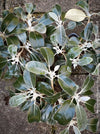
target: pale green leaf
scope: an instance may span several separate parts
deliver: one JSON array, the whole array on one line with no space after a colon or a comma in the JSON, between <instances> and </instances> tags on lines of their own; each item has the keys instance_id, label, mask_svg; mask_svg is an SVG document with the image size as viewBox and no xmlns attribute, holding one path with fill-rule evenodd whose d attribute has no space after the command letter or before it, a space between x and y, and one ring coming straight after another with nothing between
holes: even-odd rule
<instances>
[{"instance_id":1,"label":"pale green leaf","mask_svg":"<svg viewBox=\"0 0 100 134\"><path fill-rule=\"evenodd\" d=\"M40 50L48 65L51 66L52 66L52 65L54 62L54 55L53 51L49 48L45 47L42 47Z\"/></svg>"},{"instance_id":2,"label":"pale green leaf","mask_svg":"<svg viewBox=\"0 0 100 134\"><path fill-rule=\"evenodd\" d=\"M81 54L82 50L80 47L74 47L70 49L68 53L68 54L70 57L70 58L74 59L76 57Z\"/></svg>"},{"instance_id":3,"label":"pale green leaf","mask_svg":"<svg viewBox=\"0 0 100 134\"><path fill-rule=\"evenodd\" d=\"M15 56L17 53L17 46L13 45L9 45L11 46L8 46L8 52L9 52L11 56Z\"/></svg>"},{"instance_id":4,"label":"pale green leaf","mask_svg":"<svg viewBox=\"0 0 100 134\"><path fill-rule=\"evenodd\" d=\"M75 134L81 134L79 129L75 126L73 126L73 131L74 129Z\"/></svg>"},{"instance_id":5,"label":"pale green leaf","mask_svg":"<svg viewBox=\"0 0 100 134\"><path fill-rule=\"evenodd\" d=\"M71 30L75 28L76 26L76 22L72 21L71 20L68 24L67 28Z\"/></svg>"},{"instance_id":6,"label":"pale green leaf","mask_svg":"<svg viewBox=\"0 0 100 134\"><path fill-rule=\"evenodd\" d=\"M27 96L23 94L19 94L19 95L14 96L10 98L9 103L11 107L16 107L20 105L26 101L27 97Z\"/></svg>"},{"instance_id":7,"label":"pale green leaf","mask_svg":"<svg viewBox=\"0 0 100 134\"><path fill-rule=\"evenodd\" d=\"M87 125L87 116L85 111L83 107L79 105L77 105L76 108L76 114L78 126L79 130L82 131L86 129Z\"/></svg>"},{"instance_id":8,"label":"pale green leaf","mask_svg":"<svg viewBox=\"0 0 100 134\"><path fill-rule=\"evenodd\" d=\"M30 71L24 70L23 75L23 77L24 81L28 88L33 88L34 90L36 83L36 75L32 73L28 72Z\"/></svg>"},{"instance_id":9,"label":"pale green leaf","mask_svg":"<svg viewBox=\"0 0 100 134\"><path fill-rule=\"evenodd\" d=\"M72 9L68 10L69 11L65 14L65 18L70 20L78 22L83 21L86 17L86 15L82 10L78 9Z\"/></svg>"},{"instance_id":10,"label":"pale green leaf","mask_svg":"<svg viewBox=\"0 0 100 134\"><path fill-rule=\"evenodd\" d=\"M50 12L48 13L50 17L54 20L58 22L59 20L58 21L58 16L54 13L52 12Z\"/></svg>"},{"instance_id":11,"label":"pale green leaf","mask_svg":"<svg viewBox=\"0 0 100 134\"><path fill-rule=\"evenodd\" d=\"M57 44L61 45L59 46L64 46L66 44L67 40L67 38L65 30L63 26L64 25L59 25L53 35L51 35L51 40L54 45Z\"/></svg>"},{"instance_id":12,"label":"pale green leaf","mask_svg":"<svg viewBox=\"0 0 100 134\"><path fill-rule=\"evenodd\" d=\"M81 92L83 93L89 90L93 87L94 83L94 81L90 75L88 76L87 76L86 80L84 82L82 87L82 91Z\"/></svg>"},{"instance_id":13,"label":"pale green leaf","mask_svg":"<svg viewBox=\"0 0 100 134\"><path fill-rule=\"evenodd\" d=\"M26 64L26 68L28 71L33 73L36 74L44 75L48 73L48 70L45 64L42 63L37 61L31 61Z\"/></svg>"},{"instance_id":14,"label":"pale green leaf","mask_svg":"<svg viewBox=\"0 0 100 134\"><path fill-rule=\"evenodd\" d=\"M39 48L44 46L44 39L41 34L34 32L30 32L29 38L29 42L30 41L32 46L35 48Z\"/></svg>"},{"instance_id":15,"label":"pale green leaf","mask_svg":"<svg viewBox=\"0 0 100 134\"><path fill-rule=\"evenodd\" d=\"M40 23L39 23L33 27L33 30L39 33L43 33L42 34L46 33L46 28L44 24Z\"/></svg>"},{"instance_id":16,"label":"pale green leaf","mask_svg":"<svg viewBox=\"0 0 100 134\"><path fill-rule=\"evenodd\" d=\"M58 81L60 86L61 86L61 87L67 94L73 96L71 95L75 95L74 94L77 90L79 88L78 85L75 84L71 79L64 75L59 75Z\"/></svg>"},{"instance_id":17,"label":"pale green leaf","mask_svg":"<svg viewBox=\"0 0 100 134\"><path fill-rule=\"evenodd\" d=\"M100 64L98 64L95 69L93 73L91 74L94 75L99 76L100 75L99 71L100 73Z\"/></svg>"},{"instance_id":18,"label":"pale green leaf","mask_svg":"<svg viewBox=\"0 0 100 134\"><path fill-rule=\"evenodd\" d=\"M91 57L84 57L81 59L79 59L79 63L77 63L81 66L87 65L91 63L93 60Z\"/></svg>"},{"instance_id":19,"label":"pale green leaf","mask_svg":"<svg viewBox=\"0 0 100 134\"><path fill-rule=\"evenodd\" d=\"M28 13L31 13L33 9L33 4L31 3L27 3L25 4L26 10Z\"/></svg>"}]
</instances>

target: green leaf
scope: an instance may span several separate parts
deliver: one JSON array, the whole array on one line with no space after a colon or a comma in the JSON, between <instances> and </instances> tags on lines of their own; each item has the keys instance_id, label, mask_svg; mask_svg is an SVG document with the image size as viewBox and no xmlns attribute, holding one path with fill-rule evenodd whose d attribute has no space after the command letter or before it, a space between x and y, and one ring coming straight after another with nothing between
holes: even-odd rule
<instances>
[{"instance_id":1,"label":"green leaf","mask_svg":"<svg viewBox=\"0 0 100 134\"><path fill-rule=\"evenodd\" d=\"M28 100L21 105L21 110L25 111L29 109L31 105L32 106L34 103L34 102L30 100Z\"/></svg>"},{"instance_id":2,"label":"green leaf","mask_svg":"<svg viewBox=\"0 0 100 134\"><path fill-rule=\"evenodd\" d=\"M20 90L27 90L27 85L26 85L22 76L18 77L18 79L14 82L13 86L14 84L15 89Z\"/></svg>"},{"instance_id":3,"label":"green leaf","mask_svg":"<svg viewBox=\"0 0 100 134\"><path fill-rule=\"evenodd\" d=\"M56 38L56 34L55 33L51 35L50 38L51 43L55 46L57 46L58 43Z\"/></svg>"},{"instance_id":4,"label":"green leaf","mask_svg":"<svg viewBox=\"0 0 100 134\"><path fill-rule=\"evenodd\" d=\"M40 20L39 23L41 23L45 25L49 25L53 23L54 21L51 19L50 18L48 14L47 13L43 15Z\"/></svg>"},{"instance_id":5,"label":"green leaf","mask_svg":"<svg viewBox=\"0 0 100 134\"><path fill-rule=\"evenodd\" d=\"M17 36L21 42L25 44L27 39L27 36L25 32L23 33L17 35Z\"/></svg>"},{"instance_id":6,"label":"green leaf","mask_svg":"<svg viewBox=\"0 0 100 134\"><path fill-rule=\"evenodd\" d=\"M29 108L28 113L28 119L29 123L35 122L39 122L41 117L40 109L39 109L38 105L34 104Z\"/></svg>"},{"instance_id":7,"label":"green leaf","mask_svg":"<svg viewBox=\"0 0 100 134\"><path fill-rule=\"evenodd\" d=\"M79 1L75 4L80 7L87 12L89 9L88 5L86 1Z\"/></svg>"},{"instance_id":8,"label":"green leaf","mask_svg":"<svg viewBox=\"0 0 100 134\"><path fill-rule=\"evenodd\" d=\"M23 77L24 81L28 88L33 88L34 90L36 83L36 75L27 71L28 70L24 70Z\"/></svg>"},{"instance_id":9,"label":"green leaf","mask_svg":"<svg viewBox=\"0 0 100 134\"><path fill-rule=\"evenodd\" d=\"M72 47L76 46L77 47L80 43L79 39L77 38L79 37L73 36L71 36L68 42L70 44L66 44L70 46L68 47ZM71 34L73 35L73 33Z\"/></svg>"},{"instance_id":10,"label":"green leaf","mask_svg":"<svg viewBox=\"0 0 100 134\"><path fill-rule=\"evenodd\" d=\"M51 87L48 83L44 82L38 82L37 85L37 89L36 87L37 91L38 91L43 94L50 96L53 95L53 91Z\"/></svg>"},{"instance_id":11,"label":"green leaf","mask_svg":"<svg viewBox=\"0 0 100 134\"><path fill-rule=\"evenodd\" d=\"M9 45L11 46L8 46L8 52L9 52L11 56L15 56L17 53L17 46L13 45Z\"/></svg>"},{"instance_id":12,"label":"green leaf","mask_svg":"<svg viewBox=\"0 0 100 134\"><path fill-rule=\"evenodd\" d=\"M68 101L65 101L62 105L57 111L54 116L54 119L58 121L59 124L64 125L68 124L72 119L74 117L75 113L75 109L74 104L71 103L70 100L66 100Z\"/></svg>"},{"instance_id":13,"label":"green leaf","mask_svg":"<svg viewBox=\"0 0 100 134\"><path fill-rule=\"evenodd\" d=\"M25 5L27 13L31 14L30 13L32 12L33 8L33 4L31 3L26 3Z\"/></svg>"},{"instance_id":14,"label":"green leaf","mask_svg":"<svg viewBox=\"0 0 100 134\"><path fill-rule=\"evenodd\" d=\"M94 50L89 51L88 49L88 52L84 52L86 53L82 56L85 57L90 57L94 60L92 62L87 65L81 67L84 69L88 72L91 73L95 70L97 62L97 58L96 53Z\"/></svg>"},{"instance_id":15,"label":"green leaf","mask_svg":"<svg viewBox=\"0 0 100 134\"><path fill-rule=\"evenodd\" d=\"M86 41L90 40L92 34L93 28L93 24L92 23L88 23L85 28L84 31L84 36L85 40L88 40Z\"/></svg>"},{"instance_id":16,"label":"green leaf","mask_svg":"<svg viewBox=\"0 0 100 134\"><path fill-rule=\"evenodd\" d=\"M50 125L55 125L56 122L53 117L54 117L54 115L57 110L59 106L52 106L51 104L49 105L50 104L47 105L42 109L41 114L42 114L41 119L44 123L45 122Z\"/></svg>"},{"instance_id":17,"label":"green leaf","mask_svg":"<svg viewBox=\"0 0 100 134\"><path fill-rule=\"evenodd\" d=\"M61 75L70 76L71 74L71 68L70 67L66 65L62 65L59 70L59 75Z\"/></svg>"},{"instance_id":18,"label":"green leaf","mask_svg":"<svg viewBox=\"0 0 100 134\"><path fill-rule=\"evenodd\" d=\"M48 13L51 18L57 22L59 22L58 17L55 13L51 12Z\"/></svg>"},{"instance_id":19,"label":"green leaf","mask_svg":"<svg viewBox=\"0 0 100 134\"><path fill-rule=\"evenodd\" d=\"M76 26L76 22L72 21L70 21L67 26L68 29L71 30L75 28Z\"/></svg>"},{"instance_id":20,"label":"green leaf","mask_svg":"<svg viewBox=\"0 0 100 134\"><path fill-rule=\"evenodd\" d=\"M54 55L53 51L49 48L45 47L42 47L40 50L41 54L42 54L46 61L49 66L53 66L52 65L54 62Z\"/></svg>"},{"instance_id":21,"label":"green leaf","mask_svg":"<svg viewBox=\"0 0 100 134\"><path fill-rule=\"evenodd\" d=\"M22 17L21 16L23 13L23 9L20 7L16 7L14 8L14 12L18 17Z\"/></svg>"},{"instance_id":22,"label":"green leaf","mask_svg":"<svg viewBox=\"0 0 100 134\"><path fill-rule=\"evenodd\" d=\"M50 118L50 114L51 114L53 110L53 106L49 105L46 105L41 112L41 120L44 122L48 122L49 118Z\"/></svg>"},{"instance_id":23,"label":"green leaf","mask_svg":"<svg viewBox=\"0 0 100 134\"><path fill-rule=\"evenodd\" d=\"M51 25L49 26L47 26L47 32L46 30L47 37L49 37L53 34L56 29L56 27Z\"/></svg>"},{"instance_id":24,"label":"green leaf","mask_svg":"<svg viewBox=\"0 0 100 134\"><path fill-rule=\"evenodd\" d=\"M94 81L90 75L89 74L83 84L82 89L82 93L83 93L89 90L93 87L94 83Z\"/></svg>"},{"instance_id":25,"label":"green leaf","mask_svg":"<svg viewBox=\"0 0 100 134\"><path fill-rule=\"evenodd\" d=\"M4 45L3 39L0 37L0 47Z\"/></svg>"},{"instance_id":26,"label":"green leaf","mask_svg":"<svg viewBox=\"0 0 100 134\"><path fill-rule=\"evenodd\" d=\"M64 75L59 75L58 81L60 86L61 86L61 87L68 95L73 96L74 94L77 90L79 88L78 85L75 84L71 79Z\"/></svg>"},{"instance_id":27,"label":"green leaf","mask_svg":"<svg viewBox=\"0 0 100 134\"><path fill-rule=\"evenodd\" d=\"M61 134L69 134L69 130L70 129L66 128L64 130L59 133Z\"/></svg>"},{"instance_id":28,"label":"green leaf","mask_svg":"<svg viewBox=\"0 0 100 134\"><path fill-rule=\"evenodd\" d=\"M48 70L45 64L42 63L37 61L31 61L26 64L26 69L30 72L37 74L44 75L48 73Z\"/></svg>"},{"instance_id":29,"label":"green leaf","mask_svg":"<svg viewBox=\"0 0 100 134\"><path fill-rule=\"evenodd\" d=\"M90 90L87 91L82 93L82 95L87 96L92 95L94 93Z\"/></svg>"},{"instance_id":30,"label":"green leaf","mask_svg":"<svg viewBox=\"0 0 100 134\"><path fill-rule=\"evenodd\" d=\"M3 67L4 69L4 67L7 63L7 62L6 58L0 57L0 71Z\"/></svg>"},{"instance_id":31,"label":"green leaf","mask_svg":"<svg viewBox=\"0 0 100 134\"><path fill-rule=\"evenodd\" d=\"M70 49L68 53L69 57L73 59L79 55L81 54L82 50L80 47L74 47Z\"/></svg>"},{"instance_id":32,"label":"green leaf","mask_svg":"<svg viewBox=\"0 0 100 134\"><path fill-rule=\"evenodd\" d=\"M86 15L82 10L78 9L70 9L70 11L69 9L65 15L65 18L70 20L78 22L83 21L86 17Z\"/></svg>"},{"instance_id":33,"label":"green leaf","mask_svg":"<svg viewBox=\"0 0 100 134\"><path fill-rule=\"evenodd\" d=\"M41 34L34 32L30 32L29 39L31 43L31 45L35 48L39 48L44 46L44 40Z\"/></svg>"},{"instance_id":34,"label":"green leaf","mask_svg":"<svg viewBox=\"0 0 100 134\"><path fill-rule=\"evenodd\" d=\"M54 116L56 112L59 107L59 105L55 106L53 106L53 109L49 116L48 120L48 124L53 125L57 124L56 123L56 120L54 120Z\"/></svg>"},{"instance_id":35,"label":"green leaf","mask_svg":"<svg viewBox=\"0 0 100 134\"><path fill-rule=\"evenodd\" d=\"M99 39L95 39L93 42L93 47L96 49L100 49L100 43Z\"/></svg>"},{"instance_id":36,"label":"green leaf","mask_svg":"<svg viewBox=\"0 0 100 134\"><path fill-rule=\"evenodd\" d=\"M20 45L20 43L18 37L14 36L9 36L11 37L6 38L8 46L9 45L18 45L16 46Z\"/></svg>"},{"instance_id":37,"label":"green leaf","mask_svg":"<svg viewBox=\"0 0 100 134\"><path fill-rule=\"evenodd\" d=\"M98 64L95 69L93 73L91 74L94 75L99 76L99 74L100 64Z\"/></svg>"},{"instance_id":38,"label":"green leaf","mask_svg":"<svg viewBox=\"0 0 100 134\"><path fill-rule=\"evenodd\" d=\"M40 23L39 23L33 27L33 30L37 32L42 34L46 33L46 28L44 24Z\"/></svg>"},{"instance_id":39,"label":"green leaf","mask_svg":"<svg viewBox=\"0 0 100 134\"><path fill-rule=\"evenodd\" d=\"M60 93L57 93L53 95L46 98L45 99L48 104L53 104L57 102L60 97Z\"/></svg>"},{"instance_id":40,"label":"green leaf","mask_svg":"<svg viewBox=\"0 0 100 134\"><path fill-rule=\"evenodd\" d=\"M53 8L52 11L53 12L59 17L61 16L61 7L60 6L56 4Z\"/></svg>"},{"instance_id":41,"label":"green leaf","mask_svg":"<svg viewBox=\"0 0 100 134\"><path fill-rule=\"evenodd\" d=\"M20 67L18 66L15 65L17 64L12 65L11 63L8 63L7 66L8 69L7 70L4 77L6 79L10 79L14 77L17 78L20 76L21 72Z\"/></svg>"},{"instance_id":42,"label":"green leaf","mask_svg":"<svg viewBox=\"0 0 100 134\"><path fill-rule=\"evenodd\" d=\"M91 63L93 60L91 57L84 57L81 59L79 59L79 63L77 63L81 66L87 65Z\"/></svg>"},{"instance_id":43,"label":"green leaf","mask_svg":"<svg viewBox=\"0 0 100 134\"><path fill-rule=\"evenodd\" d=\"M93 24L93 33L96 35L100 34L99 33L99 26L95 24Z\"/></svg>"},{"instance_id":44,"label":"green leaf","mask_svg":"<svg viewBox=\"0 0 100 134\"><path fill-rule=\"evenodd\" d=\"M7 34L11 34L12 31L17 27L18 23L18 18L14 18L11 23L10 23L6 29L5 33Z\"/></svg>"},{"instance_id":45,"label":"green leaf","mask_svg":"<svg viewBox=\"0 0 100 134\"><path fill-rule=\"evenodd\" d=\"M14 96L10 98L9 103L11 107L16 107L20 105L26 101L27 97L25 94L21 94Z\"/></svg>"},{"instance_id":46,"label":"green leaf","mask_svg":"<svg viewBox=\"0 0 100 134\"><path fill-rule=\"evenodd\" d=\"M94 132L94 133L97 132L97 127L98 119L94 118L90 119L90 120L88 124L88 130Z\"/></svg>"},{"instance_id":47,"label":"green leaf","mask_svg":"<svg viewBox=\"0 0 100 134\"><path fill-rule=\"evenodd\" d=\"M76 108L76 114L78 126L79 130L82 131L86 129L87 125L87 116L85 111L83 107L79 105L77 105Z\"/></svg>"},{"instance_id":48,"label":"green leaf","mask_svg":"<svg viewBox=\"0 0 100 134\"><path fill-rule=\"evenodd\" d=\"M74 129L75 134L81 134L79 129L75 126L73 126L73 131Z\"/></svg>"},{"instance_id":49,"label":"green leaf","mask_svg":"<svg viewBox=\"0 0 100 134\"><path fill-rule=\"evenodd\" d=\"M2 13L3 18L4 18L10 13L9 10L3 10Z\"/></svg>"},{"instance_id":50,"label":"green leaf","mask_svg":"<svg viewBox=\"0 0 100 134\"><path fill-rule=\"evenodd\" d=\"M19 22L18 18L13 14L11 13L7 15L4 19L1 26L1 31L3 31L1 32L6 31L6 33L9 33L14 30L14 29L17 25Z\"/></svg>"},{"instance_id":51,"label":"green leaf","mask_svg":"<svg viewBox=\"0 0 100 134\"><path fill-rule=\"evenodd\" d=\"M19 23L15 29L9 34L12 34L18 36L20 34L24 36L25 39L25 33L27 30L26 29L26 25L24 23L23 21L23 23ZM20 39L23 37L19 38Z\"/></svg>"},{"instance_id":52,"label":"green leaf","mask_svg":"<svg viewBox=\"0 0 100 134\"><path fill-rule=\"evenodd\" d=\"M94 108L94 106L96 102L96 100L92 99L89 100L85 102L85 107L86 105L87 109L93 113L95 113Z\"/></svg>"},{"instance_id":53,"label":"green leaf","mask_svg":"<svg viewBox=\"0 0 100 134\"><path fill-rule=\"evenodd\" d=\"M61 46L64 46L66 44L67 40L67 38L65 30L63 26L64 25L59 25L59 27L57 27L57 28L53 35L51 35L51 40L53 37L54 41L55 42ZM55 45L55 44L54 43L54 45Z\"/></svg>"}]
</instances>

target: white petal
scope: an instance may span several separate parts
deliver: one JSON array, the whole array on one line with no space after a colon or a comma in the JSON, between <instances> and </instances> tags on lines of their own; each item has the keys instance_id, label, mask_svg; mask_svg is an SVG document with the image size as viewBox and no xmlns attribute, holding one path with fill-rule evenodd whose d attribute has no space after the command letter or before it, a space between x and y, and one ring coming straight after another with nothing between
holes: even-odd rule
<instances>
[{"instance_id":1,"label":"white petal","mask_svg":"<svg viewBox=\"0 0 100 134\"><path fill-rule=\"evenodd\" d=\"M55 65L54 72L58 70L60 66L61 65L57 65L56 67Z\"/></svg>"}]
</instances>

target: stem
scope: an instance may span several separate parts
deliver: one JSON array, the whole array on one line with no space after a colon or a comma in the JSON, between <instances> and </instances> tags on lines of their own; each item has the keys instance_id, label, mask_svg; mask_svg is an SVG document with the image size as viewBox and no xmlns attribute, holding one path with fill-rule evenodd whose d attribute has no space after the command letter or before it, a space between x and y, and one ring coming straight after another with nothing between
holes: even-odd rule
<instances>
[{"instance_id":1,"label":"stem","mask_svg":"<svg viewBox=\"0 0 100 134\"><path fill-rule=\"evenodd\" d=\"M87 24L90 23L90 17L88 17L88 20Z\"/></svg>"},{"instance_id":2,"label":"stem","mask_svg":"<svg viewBox=\"0 0 100 134\"><path fill-rule=\"evenodd\" d=\"M22 49L18 54L17 56L20 57L20 56L23 52L24 48L22 48Z\"/></svg>"},{"instance_id":3,"label":"stem","mask_svg":"<svg viewBox=\"0 0 100 134\"><path fill-rule=\"evenodd\" d=\"M51 134L56 134L56 127L53 125L52 124L51 130Z\"/></svg>"},{"instance_id":4,"label":"stem","mask_svg":"<svg viewBox=\"0 0 100 134\"><path fill-rule=\"evenodd\" d=\"M51 79L51 86L54 91L54 86L53 79Z\"/></svg>"},{"instance_id":5,"label":"stem","mask_svg":"<svg viewBox=\"0 0 100 134\"><path fill-rule=\"evenodd\" d=\"M67 59L64 53L61 54L64 56L64 57L67 63Z\"/></svg>"}]
</instances>

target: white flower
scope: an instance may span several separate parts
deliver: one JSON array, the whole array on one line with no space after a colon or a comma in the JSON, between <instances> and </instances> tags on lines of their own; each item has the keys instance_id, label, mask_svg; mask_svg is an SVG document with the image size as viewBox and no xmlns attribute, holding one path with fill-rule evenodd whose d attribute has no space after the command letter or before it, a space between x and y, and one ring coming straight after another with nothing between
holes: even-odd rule
<instances>
[{"instance_id":1,"label":"white flower","mask_svg":"<svg viewBox=\"0 0 100 134\"><path fill-rule=\"evenodd\" d=\"M62 104L63 103L63 99L61 98L58 99L59 104Z\"/></svg>"},{"instance_id":2,"label":"white flower","mask_svg":"<svg viewBox=\"0 0 100 134\"><path fill-rule=\"evenodd\" d=\"M54 50L56 50L56 54L54 55L58 54L62 54L64 52L58 47L60 46L53 47Z\"/></svg>"},{"instance_id":3,"label":"white flower","mask_svg":"<svg viewBox=\"0 0 100 134\"><path fill-rule=\"evenodd\" d=\"M49 71L50 79L54 79L56 75L57 74L53 71L50 71L50 73Z\"/></svg>"},{"instance_id":4,"label":"white flower","mask_svg":"<svg viewBox=\"0 0 100 134\"><path fill-rule=\"evenodd\" d=\"M79 59L78 58L76 59L71 59L71 58L69 59L73 62L72 63L75 70L76 67L79 63Z\"/></svg>"},{"instance_id":5,"label":"white flower","mask_svg":"<svg viewBox=\"0 0 100 134\"><path fill-rule=\"evenodd\" d=\"M12 56L12 60L11 58L12 62L11 62L13 66L16 62L17 65L19 61L19 57L17 56Z\"/></svg>"},{"instance_id":6,"label":"white flower","mask_svg":"<svg viewBox=\"0 0 100 134\"><path fill-rule=\"evenodd\" d=\"M27 42L25 46L26 49L28 50L31 45L31 44Z\"/></svg>"},{"instance_id":7,"label":"white flower","mask_svg":"<svg viewBox=\"0 0 100 134\"><path fill-rule=\"evenodd\" d=\"M43 98L42 95L43 94L38 93L35 91L31 90L30 92L30 96L33 96L32 97L31 101L34 101L35 104L37 97L39 97ZM31 94L32 94L33 95L31 95Z\"/></svg>"},{"instance_id":8,"label":"white flower","mask_svg":"<svg viewBox=\"0 0 100 134\"><path fill-rule=\"evenodd\" d=\"M57 65L56 67L55 65L54 72L58 71L58 70L60 67L60 65Z\"/></svg>"},{"instance_id":9,"label":"white flower","mask_svg":"<svg viewBox=\"0 0 100 134\"><path fill-rule=\"evenodd\" d=\"M89 48L93 47L92 43L90 42L85 42L81 47L83 51L85 51Z\"/></svg>"}]
</instances>

